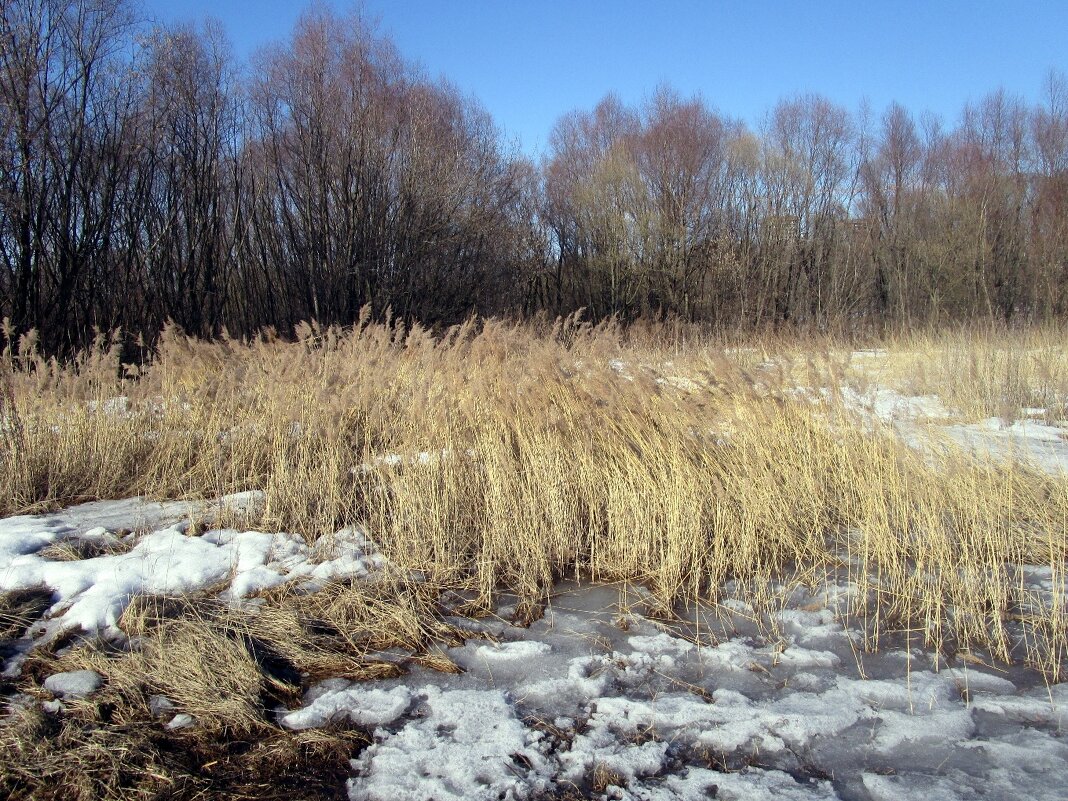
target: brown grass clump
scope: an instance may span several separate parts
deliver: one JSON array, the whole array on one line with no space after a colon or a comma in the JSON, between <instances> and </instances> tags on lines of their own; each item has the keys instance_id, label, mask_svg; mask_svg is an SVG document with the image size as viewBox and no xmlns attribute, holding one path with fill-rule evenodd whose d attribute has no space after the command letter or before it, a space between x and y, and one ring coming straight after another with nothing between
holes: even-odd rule
<instances>
[{"instance_id":1,"label":"brown grass clump","mask_svg":"<svg viewBox=\"0 0 1068 801\"><path fill-rule=\"evenodd\" d=\"M39 589L31 589L0 593L0 648L5 642L22 636L30 625L40 619L52 604L51 591Z\"/></svg>"},{"instance_id":2,"label":"brown grass clump","mask_svg":"<svg viewBox=\"0 0 1068 801\"><path fill-rule=\"evenodd\" d=\"M224 799L228 801L345 799L345 780L351 773L349 761L366 739L357 733L325 731L294 733L275 731L261 732L255 740L236 738L227 733L210 737L186 730L169 732L141 711L113 707L110 702L83 703L59 717L31 707L17 708L0 728L0 744L6 759L0 774L0 794L11 799L94 801L101 799Z\"/></svg>"},{"instance_id":3,"label":"brown grass clump","mask_svg":"<svg viewBox=\"0 0 1068 801\"><path fill-rule=\"evenodd\" d=\"M626 777L622 774L616 771L602 763L596 763L591 773L590 784L592 790L597 793L604 793L611 786L622 787L626 785Z\"/></svg>"}]
</instances>

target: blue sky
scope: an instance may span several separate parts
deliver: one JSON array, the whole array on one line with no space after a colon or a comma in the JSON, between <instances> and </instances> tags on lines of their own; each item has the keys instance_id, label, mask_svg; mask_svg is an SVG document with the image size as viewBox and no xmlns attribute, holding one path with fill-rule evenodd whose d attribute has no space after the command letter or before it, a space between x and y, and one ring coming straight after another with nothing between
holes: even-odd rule
<instances>
[{"instance_id":1,"label":"blue sky","mask_svg":"<svg viewBox=\"0 0 1068 801\"><path fill-rule=\"evenodd\" d=\"M365 1L362 7L395 40L404 56L479 98L503 129L533 155L542 152L555 119L573 108L590 108L610 90L635 104L665 81L686 95L699 93L711 104L756 126L776 99L801 92L819 92L854 110L865 97L877 113L895 99L914 111L932 110L952 124L964 103L999 87L1037 102L1046 72L1052 67L1068 74L1068 2L949 2L883 1L729 2L598 0L415 0L411 2ZM263 44L286 38L305 3L279 0L144 0L145 13L160 20L189 20L211 15L221 20L241 58ZM349 3L327 3L343 10Z\"/></svg>"}]
</instances>

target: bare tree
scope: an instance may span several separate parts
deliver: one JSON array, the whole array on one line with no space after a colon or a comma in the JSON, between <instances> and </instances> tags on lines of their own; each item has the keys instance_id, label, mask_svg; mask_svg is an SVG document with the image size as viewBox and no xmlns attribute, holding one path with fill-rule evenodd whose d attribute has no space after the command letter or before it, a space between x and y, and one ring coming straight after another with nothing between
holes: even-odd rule
<instances>
[{"instance_id":1,"label":"bare tree","mask_svg":"<svg viewBox=\"0 0 1068 801\"><path fill-rule=\"evenodd\" d=\"M122 0L22 0L0 3L0 89L4 135L0 196L0 257L4 263L3 309L18 330L39 327L45 347L56 349L80 344L91 327L100 321L98 297L106 292L108 252L115 246L113 224L132 160L128 134L136 92L120 58L133 20Z\"/></svg>"},{"instance_id":2,"label":"bare tree","mask_svg":"<svg viewBox=\"0 0 1068 801\"><path fill-rule=\"evenodd\" d=\"M155 301L154 317L173 320L189 332L205 336L217 334L224 323L224 313L234 266L234 222L238 181L235 168L240 133L234 70L229 46L218 24L206 23L199 31L190 26L152 31L144 58L147 88L141 112L145 143L140 154L147 169L148 184L141 219L144 241L139 254L147 291Z\"/></svg>"},{"instance_id":3,"label":"bare tree","mask_svg":"<svg viewBox=\"0 0 1068 801\"><path fill-rule=\"evenodd\" d=\"M501 149L499 135L485 110L446 84L429 82L402 61L389 41L380 37L359 16L340 17L318 10L301 18L290 44L263 53L251 86L252 129L245 149L246 215L252 231L242 252L243 273L285 290L267 290L257 320L288 327L308 317L331 323L355 320L362 306L432 321L459 318L473 311L500 307L493 293L509 291L500 274L513 255L501 249L512 237L519 174Z\"/></svg>"}]
</instances>

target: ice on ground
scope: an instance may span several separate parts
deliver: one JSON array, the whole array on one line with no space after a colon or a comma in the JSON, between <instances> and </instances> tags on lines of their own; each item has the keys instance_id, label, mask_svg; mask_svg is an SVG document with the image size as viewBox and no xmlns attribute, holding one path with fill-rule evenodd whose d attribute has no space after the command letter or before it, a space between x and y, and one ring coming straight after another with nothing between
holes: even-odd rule
<instances>
[{"instance_id":1,"label":"ice on ground","mask_svg":"<svg viewBox=\"0 0 1068 801\"><path fill-rule=\"evenodd\" d=\"M911 420L918 419L942 420L951 417L950 412L937 395L915 396L905 395L891 388L874 386L863 394L849 386L843 386L840 390L841 397L847 406L888 424L902 418Z\"/></svg>"},{"instance_id":2,"label":"ice on ground","mask_svg":"<svg viewBox=\"0 0 1068 801\"><path fill-rule=\"evenodd\" d=\"M960 785L949 778L936 776L898 775L885 775L867 773L863 775L863 785L871 801L917 801L936 798L942 801L957 801L963 797L959 791Z\"/></svg>"},{"instance_id":3,"label":"ice on ground","mask_svg":"<svg viewBox=\"0 0 1068 801\"><path fill-rule=\"evenodd\" d=\"M605 671L605 657L589 656L571 660L566 663L566 675L562 676L556 675L556 669L549 671L547 677L521 683L516 690L519 698L529 705L536 707L546 707L554 703L560 704L562 708L569 709L583 704L604 694L613 682L610 674Z\"/></svg>"},{"instance_id":4,"label":"ice on ground","mask_svg":"<svg viewBox=\"0 0 1068 801\"><path fill-rule=\"evenodd\" d=\"M863 772L862 783L872 801L925 801L933 798L944 799L1035 799L1039 801L1061 801L1065 796L1065 764L1068 760L1068 746L1060 736L1025 728L1008 734L972 739L961 745L961 750L971 753L971 758L962 769L960 764L948 764L936 774L899 769L878 774Z\"/></svg>"},{"instance_id":5,"label":"ice on ground","mask_svg":"<svg viewBox=\"0 0 1068 801\"><path fill-rule=\"evenodd\" d=\"M925 662L916 653L868 655L864 669L875 678L861 678L848 633L820 611L786 610L783 641L769 643L747 632L713 645L681 636L634 614L627 632L613 626L617 612L575 596L573 608L556 607L526 630L502 622L485 626L501 643L471 642L448 653L466 672L447 676L417 667L410 676L366 684L340 683L311 692L304 708L294 713L330 721L379 709L366 694L344 706L349 691L397 693L387 719L411 692L421 697L392 721L375 727L375 743L359 759L349 789L351 798L520 798L572 788L591 798L660 800L713 796L724 799L865 799L896 791L903 798L952 774L947 790L966 798L1014 799L1013 782L1022 782L1031 797L1052 799L1068 781L1068 758L1059 710L1068 685L1031 685L967 665L936 672L914 667ZM450 769L466 725L478 717L503 728L491 729L484 743ZM802 632L806 622L819 632L817 649L799 645L792 631ZM461 700L471 715L458 723L438 708ZM1041 771L1021 764L1018 752L1031 746L1040 757Z\"/></svg>"},{"instance_id":6,"label":"ice on ground","mask_svg":"<svg viewBox=\"0 0 1068 801\"><path fill-rule=\"evenodd\" d=\"M98 501L75 505L49 514L11 516L0 521L0 569L15 555L35 552L48 545L66 540L93 537L92 533L152 531L173 527L184 532L192 521L211 521L223 510L239 511L253 507L262 502L262 492L248 491L225 496L216 501L175 501L157 502L138 497L120 500Z\"/></svg>"},{"instance_id":7,"label":"ice on ground","mask_svg":"<svg viewBox=\"0 0 1068 801\"><path fill-rule=\"evenodd\" d=\"M836 654L830 651L809 649L799 646L791 646L778 655L777 664L784 664L796 669L811 667L823 667L832 668L840 664L841 658Z\"/></svg>"},{"instance_id":8,"label":"ice on ground","mask_svg":"<svg viewBox=\"0 0 1068 801\"><path fill-rule=\"evenodd\" d=\"M299 730L321 727L347 719L357 726L372 729L391 723L407 711L413 700L412 692L405 687L395 687L389 690L385 690L358 684L350 684L343 688L331 689L316 697L308 706L280 717L280 723L290 729Z\"/></svg>"},{"instance_id":9,"label":"ice on ground","mask_svg":"<svg viewBox=\"0 0 1068 801\"><path fill-rule=\"evenodd\" d=\"M673 636L665 632L659 632L653 635L635 635L627 638L628 645L636 651L645 652L654 652L681 655L690 653L697 647L694 643L677 636Z\"/></svg>"},{"instance_id":10,"label":"ice on ground","mask_svg":"<svg viewBox=\"0 0 1068 801\"><path fill-rule=\"evenodd\" d=\"M495 661L503 660L526 659L547 654L552 650L550 645L539 642L517 641L500 644L479 646L476 650L476 654L480 659Z\"/></svg>"},{"instance_id":11,"label":"ice on ground","mask_svg":"<svg viewBox=\"0 0 1068 801\"><path fill-rule=\"evenodd\" d=\"M882 710L879 715L880 724L877 735L873 740L873 751L889 753L904 746L937 746L941 744L966 741L976 729L971 710L965 709L936 711L926 710L921 714Z\"/></svg>"},{"instance_id":12,"label":"ice on ground","mask_svg":"<svg viewBox=\"0 0 1068 801\"><path fill-rule=\"evenodd\" d=\"M875 386L863 393L845 385L838 392L845 406L867 418L891 425L909 446L921 449L937 444L940 434L969 451L1003 460L1010 459L1022 460L1050 474L1061 475L1068 473L1068 431L1064 427L1048 425L1025 419L1008 423L997 417L970 424L952 423L952 413L937 396L908 396L890 388ZM800 393L807 397L813 396L809 390L803 388ZM832 393L825 389L821 395L828 398ZM1044 410L1023 409L1024 413Z\"/></svg>"},{"instance_id":13,"label":"ice on ground","mask_svg":"<svg viewBox=\"0 0 1068 801\"><path fill-rule=\"evenodd\" d=\"M45 689L63 698L80 698L88 696L100 688L103 683L103 678L100 674L90 670L73 671L57 673L46 678L43 685Z\"/></svg>"},{"instance_id":14,"label":"ice on ground","mask_svg":"<svg viewBox=\"0 0 1068 801\"><path fill-rule=\"evenodd\" d=\"M972 701L972 706L976 709L992 715L999 716L1008 721L1029 726L1045 726L1068 730L1068 684L1060 684L1049 688L1036 688L1016 694L993 694L976 697Z\"/></svg>"},{"instance_id":15,"label":"ice on ground","mask_svg":"<svg viewBox=\"0 0 1068 801\"><path fill-rule=\"evenodd\" d=\"M992 418L975 424L959 424L947 426L945 430L951 440L964 447L987 456L1002 459L1022 459L1052 475L1068 475L1068 443L1065 439L1068 432L1059 427L1044 425L1024 420L1006 424L998 418Z\"/></svg>"},{"instance_id":16,"label":"ice on ground","mask_svg":"<svg viewBox=\"0 0 1068 801\"><path fill-rule=\"evenodd\" d=\"M1001 418L993 417L966 427L974 431L981 432L999 434L1009 437L1024 438L1038 441L1059 443L1063 441L1065 432L1059 427L1041 424L1028 420L1017 420L1007 425Z\"/></svg>"},{"instance_id":17,"label":"ice on ground","mask_svg":"<svg viewBox=\"0 0 1068 801\"><path fill-rule=\"evenodd\" d=\"M374 742L353 763L357 775L347 784L351 801L449 801L497 801L504 798L525 798L546 785L549 766L543 751L542 735L524 725L516 716L514 707L503 691L475 690L442 690L433 685L419 689L417 714L396 731L376 729Z\"/></svg>"},{"instance_id":18,"label":"ice on ground","mask_svg":"<svg viewBox=\"0 0 1068 801\"><path fill-rule=\"evenodd\" d=\"M979 693L1001 695L1014 694L1017 688L1013 682L1001 676L964 668L947 668L938 675L953 680L958 688L973 695Z\"/></svg>"},{"instance_id":19,"label":"ice on ground","mask_svg":"<svg viewBox=\"0 0 1068 801\"><path fill-rule=\"evenodd\" d=\"M347 791L351 799L536 799L579 794L586 798L655 801L713 796L720 799L877 799L882 798L1061 799L1068 782L1068 683L1048 686L1022 668L999 670L958 660L937 662L906 634L892 635L880 654L864 653L835 609L858 588L828 576L826 585L794 596L770 629L757 628L752 608L736 597L673 624L650 620L633 611L633 590L560 584L544 617L524 629L492 616L468 627L479 634L447 654L464 672L453 675L415 666L408 675L366 683L336 677L311 686L297 709L277 710L277 722L292 731L344 725L364 729L374 741L354 758ZM336 576L369 576L381 563L364 534L349 528L309 546L294 535L215 529L198 536L167 508L140 534L123 537L117 531L130 526L112 506L96 504L50 515L0 520L0 589L48 588L53 607L30 631L39 640L73 625L109 637L133 594L212 590L231 603L283 581L311 589ZM59 699L26 701L63 715L65 700L100 688L97 673L53 674L43 685ZM195 724L163 696L152 696L148 707L169 730ZM74 561L58 561L49 544L95 542L103 554ZM1023 566L1019 575L1027 587L1049 592L1055 581L1049 568ZM146 509L124 502L126 512Z\"/></svg>"},{"instance_id":20,"label":"ice on ground","mask_svg":"<svg viewBox=\"0 0 1068 801\"><path fill-rule=\"evenodd\" d=\"M654 783L639 783L618 794L619 801L679 801L683 799L715 798L719 801L838 801L839 797L829 780L799 781L786 772L749 767L736 772L720 772L702 768L688 768L679 775L672 775Z\"/></svg>"}]
</instances>

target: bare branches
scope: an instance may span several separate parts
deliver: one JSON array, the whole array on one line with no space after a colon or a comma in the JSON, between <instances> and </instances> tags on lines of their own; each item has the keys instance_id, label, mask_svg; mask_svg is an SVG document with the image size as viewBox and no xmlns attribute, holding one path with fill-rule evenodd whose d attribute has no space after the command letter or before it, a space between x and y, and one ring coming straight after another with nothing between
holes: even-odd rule
<instances>
[{"instance_id":1,"label":"bare branches","mask_svg":"<svg viewBox=\"0 0 1068 801\"><path fill-rule=\"evenodd\" d=\"M0 4L0 315L10 318L16 335L37 328L46 353L70 352L102 330L158 331L167 320L198 336L253 333L269 325L286 334L303 320L349 324L369 305L373 314L447 325L473 313L570 313L582 307L595 317L675 316L716 326L829 328L903 326L976 318L1043 319L1068 315L1068 93L1064 76L1051 72L1036 108L1000 90L966 107L955 127L891 104L883 114L852 113L818 94L787 98L774 106L757 132L707 104L662 86L636 108L609 94L591 110L570 112L557 122L541 167L511 152L487 111L450 84L423 76L364 17L320 8L304 14L288 40L262 52L246 74L234 60L224 33L212 24L150 28L136 20L125 0L9 0Z\"/></svg>"}]
</instances>

